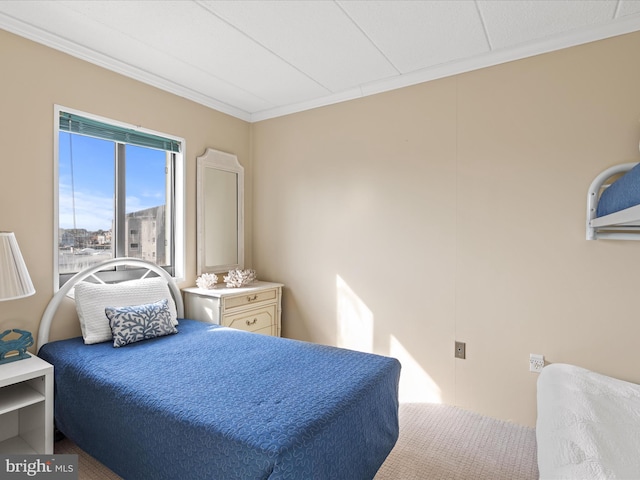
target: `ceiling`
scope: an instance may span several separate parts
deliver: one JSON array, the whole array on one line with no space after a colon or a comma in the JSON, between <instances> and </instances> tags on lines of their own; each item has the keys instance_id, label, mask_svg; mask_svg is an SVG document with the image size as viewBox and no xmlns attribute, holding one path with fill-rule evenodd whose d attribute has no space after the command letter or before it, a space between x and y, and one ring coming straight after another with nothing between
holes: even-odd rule
<instances>
[{"instance_id":1,"label":"ceiling","mask_svg":"<svg viewBox=\"0 0 640 480\"><path fill-rule=\"evenodd\" d=\"M409 1L301 0L297 1L115 0L28 1L0 0L0 27L14 33L247 121L257 121L355 98L634 31L640 30L640 0L415 0Z\"/></svg>"}]
</instances>

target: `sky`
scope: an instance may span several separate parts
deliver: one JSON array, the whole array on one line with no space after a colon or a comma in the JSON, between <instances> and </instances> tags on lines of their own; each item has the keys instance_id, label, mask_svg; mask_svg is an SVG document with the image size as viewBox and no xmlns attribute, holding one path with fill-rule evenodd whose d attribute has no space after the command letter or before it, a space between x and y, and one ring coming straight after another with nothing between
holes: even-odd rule
<instances>
[{"instance_id":1,"label":"sky","mask_svg":"<svg viewBox=\"0 0 640 480\"><path fill-rule=\"evenodd\" d=\"M90 231L111 229L114 209L115 142L64 132L59 132L59 228L74 228L74 211L72 199L75 198L75 226ZM126 145L127 166L126 189L126 209L127 213L165 204L165 152L131 145Z\"/></svg>"}]
</instances>

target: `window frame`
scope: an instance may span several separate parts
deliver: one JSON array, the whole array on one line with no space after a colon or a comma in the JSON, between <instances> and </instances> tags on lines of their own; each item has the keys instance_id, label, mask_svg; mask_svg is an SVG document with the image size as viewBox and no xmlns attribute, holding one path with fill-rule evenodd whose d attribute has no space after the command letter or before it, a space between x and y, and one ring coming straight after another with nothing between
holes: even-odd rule
<instances>
[{"instance_id":1,"label":"window frame","mask_svg":"<svg viewBox=\"0 0 640 480\"><path fill-rule=\"evenodd\" d=\"M185 242L186 229L185 222L186 218L185 209L185 163L186 142L184 138L178 136L144 128L116 120L62 106L55 104L54 109L54 118L53 193L53 279L54 293L60 289L60 279L58 253L59 221L59 151L60 113L65 112L118 127L135 130L142 133L164 137L179 142L181 146L181 151L177 153L174 152L172 198L166 200L173 203L173 278L178 282L184 281L185 275L186 255ZM113 281L124 279L127 275L120 272L103 272L105 281ZM118 257L118 252L114 252L114 256Z\"/></svg>"}]
</instances>

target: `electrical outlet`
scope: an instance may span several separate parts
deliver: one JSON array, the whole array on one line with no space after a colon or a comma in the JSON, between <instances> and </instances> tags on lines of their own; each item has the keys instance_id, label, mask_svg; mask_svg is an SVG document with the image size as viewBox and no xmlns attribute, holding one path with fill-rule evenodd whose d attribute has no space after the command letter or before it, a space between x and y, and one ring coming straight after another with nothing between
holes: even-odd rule
<instances>
[{"instance_id":1,"label":"electrical outlet","mask_svg":"<svg viewBox=\"0 0 640 480\"><path fill-rule=\"evenodd\" d=\"M537 354L530 354L529 365L529 371L531 372L540 373L545 365L544 356Z\"/></svg>"},{"instance_id":2,"label":"electrical outlet","mask_svg":"<svg viewBox=\"0 0 640 480\"><path fill-rule=\"evenodd\" d=\"M466 345L464 342L460 342L456 341L455 344L455 356L456 358L465 359L466 357Z\"/></svg>"}]
</instances>

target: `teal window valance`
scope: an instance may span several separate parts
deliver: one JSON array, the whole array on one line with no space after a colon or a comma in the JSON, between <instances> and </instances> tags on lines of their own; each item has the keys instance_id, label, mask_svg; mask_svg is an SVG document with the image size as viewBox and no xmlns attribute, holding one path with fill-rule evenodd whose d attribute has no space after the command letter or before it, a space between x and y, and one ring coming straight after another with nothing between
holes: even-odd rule
<instances>
[{"instance_id":1,"label":"teal window valance","mask_svg":"<svg viewBox=\"0 0 640 480\"><path fill-rule=\"evenodd\" d=\"M132 129L105 123L92 119L61 111L59 119L59 130L92 137L127 144L167 151L176 153L180 153L181 142L175 140L147 133Z\"/></svg>"}]
</instances>

